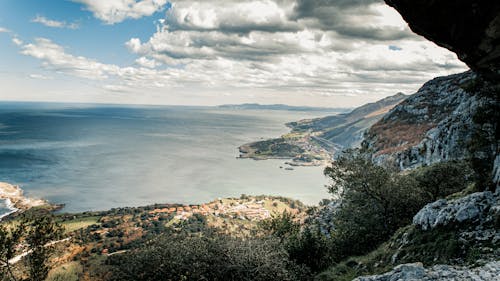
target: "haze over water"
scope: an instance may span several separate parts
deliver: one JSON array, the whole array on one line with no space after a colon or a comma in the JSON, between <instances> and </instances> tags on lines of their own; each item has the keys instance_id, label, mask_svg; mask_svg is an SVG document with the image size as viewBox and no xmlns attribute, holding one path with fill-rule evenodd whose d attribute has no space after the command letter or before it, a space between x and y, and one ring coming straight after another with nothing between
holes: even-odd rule
<instances>
[{"instance_id":1,"label":"haze over water","mask_svg":"<svg viewBox=\"0 0 500 281\"><path fill-rule=\"evenodd\" d=\"M326 190L327 179L323 176L321 167L300 167L290 171L278 168L285 161L279 160L257 161L237 158L239 145L264 138L276 137L288 131L284 123L301 119L327 115L333 112L299 112L279 110L241 110L199 107L130 107L42 104L0 103L0 181L19 184L29 196L44 198L54 203L66 203L64 211L73 212L91 210L105 210L113 207L136 206L158 203L202 203L221 197L233 197L242 194L265 194L286 196L298 199L308 204L316 204L320 199L329 197Z\"/></svg>"}]
</instances>

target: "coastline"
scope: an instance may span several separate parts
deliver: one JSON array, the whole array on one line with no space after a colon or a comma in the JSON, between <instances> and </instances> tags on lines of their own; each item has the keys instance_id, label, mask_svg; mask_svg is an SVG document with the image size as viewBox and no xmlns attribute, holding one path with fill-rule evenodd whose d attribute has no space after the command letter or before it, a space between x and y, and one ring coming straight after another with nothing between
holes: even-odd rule
<instances>
[{"instance_id":1,"label":"coastline","mask_svg":"<svg viewBox=\"0 0 500 281\"><path fill-rule=\"evenodd\" d=\"M307 138L302 138L298 141L295 139L284 139L283 136L281 138L262 141L258 141L244 144L238 147L239 153L238 159L250 159L258 161L273 159L278 160L287 160L282 164L294 167L327 167L330 163L334 153L330 153L322 148L317 147ZM303 151L294 154L289 151L285 151L280 153L267 151L263 153L256 147L263 143L275 140L281 140L288 145L297 147ZM280 155L285 154L287 155Z\"/></svg>"},{"instance_id":2,"label":"coastline","mask_svg":"<svg viewBox=\"0 0 500 281\"><path fill-rule=\"evenodd\" d=\"M0 221L4 218L12 214L19 212L25 211L32 208L37 207L41 207L45 206L50 208L48 209L53 209L57 208L56 206L51 204L45 200L39 199L29 198L24 196L24 192L18 185L14 185L4 182L0 182L0 199L5 201L6 209L9 209L11 211L1 214L0 215Z\"/></svg>"},{"instance_id":3,"label":"coastline","mask_svg":"<svg viewBox=\"0 0 500 281\"><path fill-rule=\"evenodd\" d=\"M5 209L7 209L10 211L3 213L0 214L0 221L5 217L9 216L10 215L20 210L16 208L15 208L10 199L8 197L7 199L3 199L1 200L5 200Z\"/></svg>"}]
</instances>

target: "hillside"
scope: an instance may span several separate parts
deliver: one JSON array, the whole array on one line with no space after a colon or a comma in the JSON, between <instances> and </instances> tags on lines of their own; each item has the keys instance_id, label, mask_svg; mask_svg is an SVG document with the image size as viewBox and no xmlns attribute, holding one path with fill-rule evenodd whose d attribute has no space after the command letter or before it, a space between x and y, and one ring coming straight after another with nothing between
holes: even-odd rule
<instances>
[{"instance_id":1,"label":"hillside","mask_svg":"<svg viewBox=\"0 0 500 281\"><path fill-rule=\"evenodd\" d=\"M356 109L349 113L289 123L291 132L279 138L251 143L240 147L241 157L259 159L294 158L292 165L312 165L330 162L324 173L330 180L328 187L331 197L322 201L319 206L307 207L297 201L280 197L243 195L239 198L218 199L205 204L162 204L133 208L124 207L102 212L88 212L77 214L56 214L53 219L65 227L63 239L40 243L37 249L56 248L48 263L51 269L47 280L233 280L244 281L263 280L332 280L381 281L406 280L447 281L466 280L500 280L500 156L499 112L500 3L492 1L420 0L385 0L402 14L414 31L455 52L473 70L431 80L409 97L400 94ZM28 235L7 249L3 246L16 237L15 226L23 226L20 213L14 213L0 224L0 252L0 274L11 268L12 280L25 279L30 268L29 237L40 233L35 225L17 236ZM332 154L345 147L357 146L361 142L361 148L342 152L330 163ZM34 207L30 212L45 212Z\"/></svg>"},{"instance_id":2,"label":"hillside","mask_svg":"<svg viewBox=\"0 0 500 281\"><path fill-rule=\"evenodd\" d=\"M428 82L416 93L394 108L385 116L368 130L364 144L368 148L372 149L374 153L374 162L395 165L401 169L407 169L448 160L467 159L476 158L493 163L493 157L495 153L495 142L498 136L493 122L498 119L498 100L493 96L489 95L493 90L493 84L483 80L474 73L470 71L464 73L436 78Z\"/></svg>"},{"instance_id":3,"label":"hillside","mask_svg":"<svg viewBox=\"0 0 500 281\"><path fill-rule=\"evenodd\" d=\"M302 132L312 133L318 137L346 148L356 146L358 146L363 138L364 131L369 128L393 107L408 97L402 93L388 97L373 103L369 103L354 109L351 112L309 120L303 120L286 124L292 128L292 133L304 133Z\"/></svg>"},{"instance_id":4,"label":"hillside","mask_svg":"<svg viewBox=\"0 0 500 281\"><path fill-rule=\"evenodd\" d=\"M362 141L364 132L392 108L407 97L405 94L400 93L383 99L379 101L361 106L347 113L343 113L336 115L319 118L302 120L296 122L292 122L285 124L291 129L291 133L283 135L279 138L255 142L243 145L239 148L241 158L249 158L260 160L272 158L283 159L293 159L290 165L324 165L328 164L335 153L345 148L358 146Z\"/></svg>"}]
</instances>

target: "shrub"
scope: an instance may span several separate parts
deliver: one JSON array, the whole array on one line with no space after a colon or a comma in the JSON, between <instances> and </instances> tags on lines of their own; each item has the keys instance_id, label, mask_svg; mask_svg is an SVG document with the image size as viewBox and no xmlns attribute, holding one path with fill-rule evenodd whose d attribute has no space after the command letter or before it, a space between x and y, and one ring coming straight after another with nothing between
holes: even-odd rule
<instances>
[{"instance_id":1,"label":"shrub","mask_svg":"<svg viewBox=\"0 0 500 281\"><path fill-rule=\"evenodd\" d=\"M341 197L341 203L333 218L334 230L332 234L335 257L338 261L347 256L361 254L371 250L386 239L400 227L409 223L414 215L426 202L425 195L419 187L417 182L414 178L396 173L372 163L370 157L356 150L352 150L347 152L329 167L325 169L325 174L332 179L332 184L328 190L333 194Z\"/></svg>"},{"instance_id":2,"label":"shrub","mask_svg":"<svg viewBox=\"0 0 500 281\"><path fill-rule=\"evenodd\" d=\"M302 266L306 266L309 271L313 272L317 272L325 268L330 265L331 257L330 244L330 239L321 233L318 228L313 225L307 225L301 231L301 225L295 221L295 217L291 214L287 212L283 212L282 214L274 215L269 219L265 220L260 223L260 229L272 236L277 237L288 253L290 260Z\"/></svg>"},{"instance_id":3,"label":"shrub","mask_svg":"<svg viewBox=\"0 0 500 281\"><path fill-rule=\"evenodd\" d=\"M110 280L299 280L304 279L304 270L297 266L289 260L287 253L277 238L256 238L242 239L219 234L203 233L205 234L192 236L188 235L161 236L149 242L137 249L129 253L109 257L107 263L111 268L112 274Z\"/></svg>"},{"instance_id":4,"label":"shrub","mask_svg":"<svg viewBox=\"0 0 500 281\"><path fill-rule=\"evenodd\" d=\"M412 175L418 183L419 187L428 195L430 201L434 201L438 199L460 191L468 187L474 180L474 172L466 161L448 161L435 164L415 170Z\"/></svg>"}]
</instances>

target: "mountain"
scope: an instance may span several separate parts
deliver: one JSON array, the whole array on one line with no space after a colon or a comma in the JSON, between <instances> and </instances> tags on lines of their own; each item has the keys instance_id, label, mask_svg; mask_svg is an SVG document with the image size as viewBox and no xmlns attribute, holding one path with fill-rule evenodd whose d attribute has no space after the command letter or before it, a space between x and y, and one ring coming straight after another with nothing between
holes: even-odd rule
<instances>
[{"instance_id":1,"label":"mountain","mask_svg":"<svg viewBox=\"0 0 500 281\"><path fill-rule=\"evenodd\" d=\"M338 108L320 107L298 106L293 106L282 104L269 104L247 103L242 104L227 104L216 106L219 108L224 109L257 110L277 110L300 111L314 111L335 112L344 112L350 110L347 108Z\"/></svg>"},{"instance_id":2,"label":"mountain","mask_svg":"<svg viewBox=\"0 0 500 281\"><path fill-rule=\"evenodd\" d=\"M357 146L361 143L365 131L393 107L407 97L405 94L399 93L395 95L388 97L376 102L367 104L357 108L348 113L344 113L320 118L302 120L285 124L291 128L291 132L278 138L254 142L243 145L239 147L241 158L249 158L260 160L273 158L282 159L292 159L294 161L287 163L293 165L325 165L330 162L334 153L348 147Z\"/></svg>"},{"instance_id":3,"label":"mountain","mask_svg":"<svg viewBox=\"0 0 500 281\"><path fill-rule=\"evenodd\" d=\"M379 163L393 164L402 169L407 169L453 159L469 159L473 164L476 171L482 177L491 179L494 186L500 186L500 135L499 131L500 107L500 1L454 1L450 0L438 1L424 0L417 3L409 0L386 0L386 2L400 12L413 31L456 53L473 70L463 73L434 79L428 82L416 93L391 111L368 131L364 145L374 150L374 160ZM452 8L453 14L447 13Z\"/></svg>"},{"instance_id":4,"label":"mountain","mask_svg":"<svg viewBox=\"0 0 500 281\"><path fill-rule=\"evenodd\" d=\"M386 162L391 162L402 169L413 168L447 160L478 158L491 163L495 154L494 147L495 140L498 136L493 123L498 116L498 100L489 94L493 89L493 84L483 80L471 71L445 77L436 78L428 82L416 93L394 108L378 122L368 130L364 145L374 150L374 160L379 163Z\"/></svg>"},{"instance_id":5,"label":"mountain","mask_svg":"<svg viewBox=\"0 0 500 281\"><path fill-rule=\"evenodd\" d=\"M388 97L373 103L369 103L354 109L351 112L309 120L304 120L288 123L287 126L291 127L293 132L306 132L313 133L318 137L341 146L346 147L358 146L362 141L364 132L392 108L403 100L408 97L402 93L398 94Z\"/></svg>"},{"instance_id":6,"label":"mountain","mask_svg":"<svg viewBox=\"0 0 500 281\"><path fill-rule=\"evenodd\" d=\"M377 250L358 259L354 258L341 265L354 271L354 275L378 274L354 279L360 281L397 280L497 280L500 273L499 253L500 183L500 62L500 2L475 0L467 1L444 0L440 1L384 0L401 14L413 31L456 53L458 57L472 69L463 73L436 78L426 83L414 94L391 110L367 131L362 146L372 151L372 160L379 165L396 166L402 170L408 170L450 160L462 160L470 164L475 174L475 183L460 192L426 205L413 217L412 224L399 230ZM458 253L455 260L450 258L440 261L437 257L448 251ZM327 272L333 278L321 280L337 280L339 266ZM379 269L384 259L393 269L385 273ZM447 171L441 171L440 176L449 177ZM467 247L474 250L463 251Z\"/></svg>"}]
</instances>

